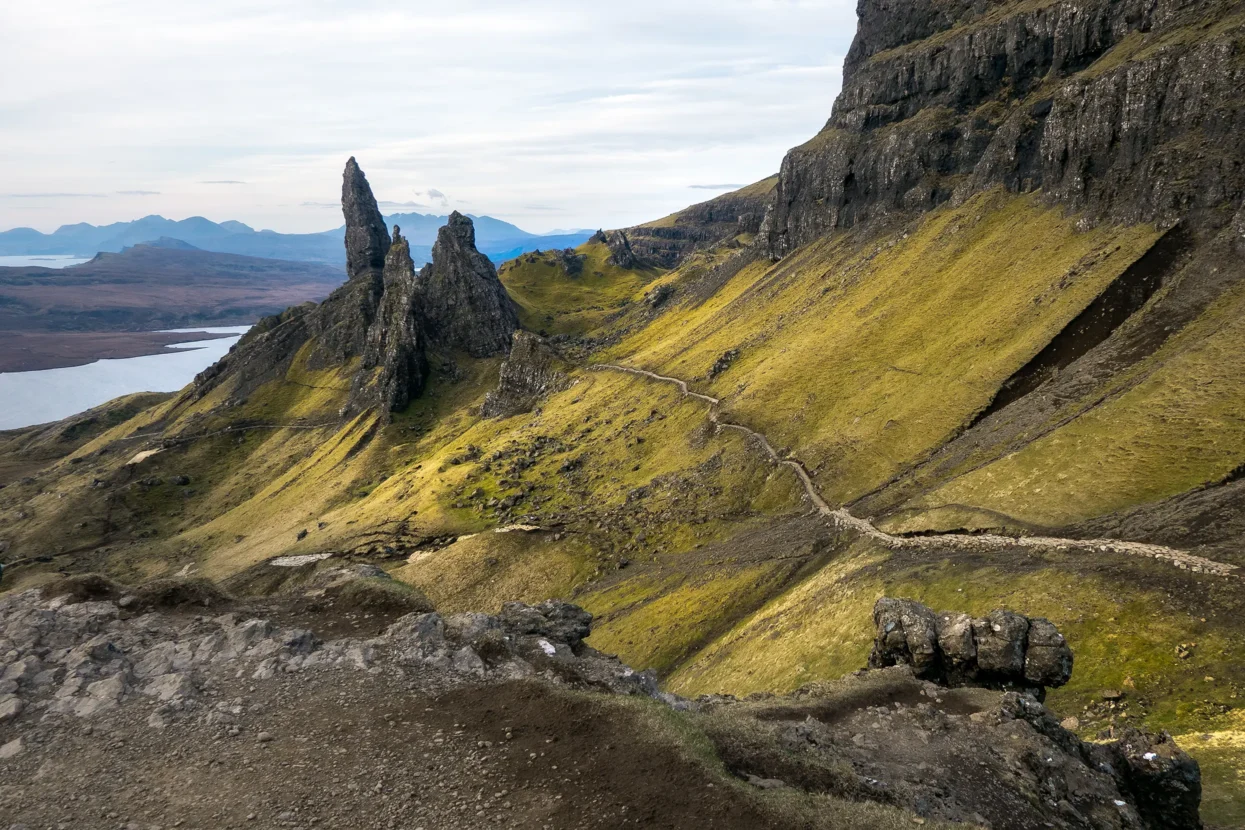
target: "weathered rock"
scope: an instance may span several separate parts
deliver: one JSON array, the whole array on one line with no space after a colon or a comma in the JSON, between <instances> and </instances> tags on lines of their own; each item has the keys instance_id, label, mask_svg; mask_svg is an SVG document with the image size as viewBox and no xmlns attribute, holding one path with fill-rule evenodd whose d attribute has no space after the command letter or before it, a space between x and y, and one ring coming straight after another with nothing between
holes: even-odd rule
<instances>
[{"instance_id":1,"label":"weathered rock","mask_svg":"<svg viewBox=\"0 0 1245 830\"><path fill-rule=\"evenodd\" d=\"M920 677L951 686L980 686L988 688L1024 690L1042 700L1046 688L1067 684L1072 672L1073 655L1066 641L1053 624L1042 618L1031 618L1006 610L992 611L983 618L973 619L964 613L946 612L936 615L923 604L910 600L882 598L874 606L875 644L868 664L873 668L907 664Z\"/></svg>"},{"instance_id":2,"label":"weathered rock","mask_svg":"<svg viewBox=\"0 0 1245 830\"><path fill-rule=\"evenodd\" d=\"M991 611L984 619L973 620L973 631L977 652L977 663L979 671L1003 678L1023 677L1024 673L1029 621L1024 616L1005 610Z\"/></svg>"},{"instance_id":3,"label":"weathered rock","mask_svg":"<svg viewBox=\"0 0 1245 830\"><path fill-rule=\"evenodd\" d=\"M488 393L480 413L485 417L509 417L531 411L541 399L566 387L568 380L561 357L552 346L535 334L521 330L514 333L509 356L501 366L499 384L496 390Z\"/></svg>"},{"instance_id":4,"label":"weathered rock","mask_svg":"<svg viewBox=\"0 0 1245 830\"><path fill-rule=\"evenodd\" d=\"M518 602L504 603L499 619L503 627L509 632L519 636L537 636L568 646L573 651L578 651L583 641L591 632L592 614L575 605L555 600L546 600L535 606L531 606Z\"/></svg>"},{"instance_id":5,"label":"weathered rock","mask_svg":"<svg viewBox=\"0 0 1245 830\"><path fill-rule=\"evenodd\" d=\"M23 700L15 695L12 694L0 697L0 725L16 718L24 710L24 704Z\"/></svg>"},{"instance_id":6,"label":"weathered rock","mask_svg":"<svg viewBox=\"0 0 1245 830\"><path fill-rule=\"evenodd\" d=\"M626 235L633 255L642 262L654 264L664 268L673 268L695 251L708 248L740 233L755 233L759 230L776 177L770 178L737 191L724 193L712 199L688 207L676 213L666 221L627 228ZM593 240L605 243L609 240L602 234Z\"/></svg>"},{"instance_id":7,"label":"weathered rock","mask_svg":"<svg viewBox=\"0 0 1245 830\"><path fill-rule=\"evenodd\" d=\"M378 407L388 411L403 409L422 392L428 375L426 348L418 311L415 307L416 295L415 274L408 241L401 236L399 227L395 226L383 269L383 294L374 319L369 329L360 368L352 386L351 403L354 409Z\"/></svg>"},{"instance_id":8,"label":"weathered rock","mask_svg":"<svg viewBox=\"0 0 1245 830\"><path fill-rule=\"evenodd\" d=\"M873 616L876 632L874 648L869 658L869 666L876 668L905 664L911 666L918 677L932 678L941 675L941 661L935 615L929 608L916 601L883 597L874 604Z\"/></svg>"},{"instance_id":9,"label":"weathered rock","mask_svg":"<svg viewBox=\"0 0 1245 830\"><path fill-rule=\"evenodd\" d=\"M972 619L968 614L945 612L937 616L937 635L938 643L943 655L943 667L949 680L955 683L963 683L971 680L975 677L977 664L977 650L973 630Z\"/></svg>"},{"instance_id":10,"label":"weathered rock","mask_svg":"<svg viewBox=\"0 0 1245 830\"><path fill-rule=\"evenodd\" d=\"M1027 681L1036 685L1047 687L1057 687L1066 684L1071 678L1073 667L1073 655L1063 636L1051 622L1043 618L1030 618L1024 668L1024 676Z\"/></svg>"},{"instance_id":11,"label":"weathered rock","mask_svg":"<svg viewBox=\"0 0 1245 830\"><path fill-rule=\"evenodd\" d=\"M347 162L343 175L342 206L345 222L346 269L348 280L360 282L370 288L373 301L378 301L384 289L384 272L391 241L385 224L369 184L353 156Z\"/></svg>"},{"instance_id":12,"label":"weathered rock","mask_svg":"<svg viewBox=\"0 0 1245 830\"><path fill-rule=\"evenodd\" d=\"M834 229L898 214L914 214L1000 186L1019 193L1041 190L1046 199L1114 221L1171 223L1186 214L1238 203L1245 186L1244 109L1231 104L1245 74L1239 62L1241 26L1212 29L1223 13L1215 0L1063 0L1042 4L864 0L858 6L860 26L844 65L843 85L828 123L817 137L787 154L758 241L772 256L779 257ZM1133 50L1118 46L1128 38Z\"/></svg>"},{"instance_id":13,"label":"weathered rock","mask_svg":"<svg viewBox=\"0 0 1245 830\"><path fill-rule=\"evenodd\" d=\"M421 270L416 279L416 303L430 342L441 349L465 351L476 358L506 353L512 336L519 326L517 310L498 277L493 263L476 249L474 227L471 219L455 211L440 230L432 252L432 261Z\"/></svg>"},{"instance_id":14,"label":"weathered rock","mask_svg":"<svg viewBox=\"0 0 1245 830\"><path fill-rule=\"evenodd\" d=\"M1199 811L1202 789L1200 768L1196 760L1179 748L1168 733L1156 735L1129 728L1114 742L1106 745L1101 752L1111 759L1109 763L1121 790L1135 805L1147 822L1147 827L1164 830L1201 830Z\"/></svg>"},{"instance_id":15,"label":"weathered rock","mask_svg":"<svg viewBox=\"0 0 1245 830\"><path fill-rule=\"evenodd\" d=\"M608 259L609 263L628 270L638 267L639 263L637 258L633 252L627 234L621 230L615 230L610 233L607 244L610 251Z\"/></svg>"},{"instance_id":16,"label":"weathered rock","mask_svg":"<svg viewBox=\"0 0 1245 830\"><path fill-rule=\"evenodd\" d=\"M296 355L311 341L306 360L309 368L317 369L341 364L363 354L384 290L384 265L391 242L379 208L364 174L353 157L347 162L343 175L342 199L347 267L347 281L320 304L304 304L263 319L236 343L227 355L195 378L194 394L200 398L230 378L234 380L231 394L242 399L262 384L284 376Z\"/></svg>"}]
</instances>

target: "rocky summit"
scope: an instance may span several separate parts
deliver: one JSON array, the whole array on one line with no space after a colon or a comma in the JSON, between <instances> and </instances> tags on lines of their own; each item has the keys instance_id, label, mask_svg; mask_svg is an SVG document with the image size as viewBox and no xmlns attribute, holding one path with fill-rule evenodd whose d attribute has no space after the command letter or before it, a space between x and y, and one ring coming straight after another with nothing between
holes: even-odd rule
<instances>
[{"instance_id":1,"label":"rocky summit","mask_svg":"<svg viewBox=\"0 0 1245 830\"><path fill-rule=\"evenodd\" d=\"M462 350L475 358L506 353L510 345L510 338L519 325L517 312L491 261L476 250L474 229L471 219L455 211L438 233L431 262L420 271L416 283L420 311L431 337L445 348Z\"/></svg>"},{"instance_id":2,"label":"rocky summit","mask_svg":"<svg viewBox=\"0 0 1245 830\"><path fill-rule=\"evenodd\" d=\"M286 372L297 353L306 348L306 366L313 370L339 367L358 360L345 413L377 408L383 411L400 410L421 394L427 377L429 349L445 356L459 350L476 357L505 353L518 323L516 312L490 261L476 249L472 219L455 212L439 233L431 263L415 274L409 244L395 226L392 240L366 178L353 157L348 160L343 176L342 207L346 223L347 281L321 304L297 307L275 317L265 318L222 360L196 378L196 391L200 396L226 384L239 395Z\"/></svg>"},{"instance_id":3,"label":"rocky summit","mask_svg":"<svg viewBox=\"0 0 1245 830\"><path fill-rule=\"evenodd\" d=\"M458 827L885 828L1225 828L1245 825L1245 219L1245 12L1228 0L863 0L839 95L824 129L782 159L777 175L647 223L599 232L578 248L528 252L496 267L477 250L472 219L455 213L439 231L431 263L416 270L403 229L386 229L363 171L351 160L342 179L348 278L330 297L262 319L225 357L180 393L126 397L60 422L0 434L0 827Z\"/></svg>"},{"instance_id":4,"label":"rocky summit","mask_svg":"<svg viewBox=\"0 0 1245 830\"><path fill-rule=\"evenodd\" d=\"M889 821L899 804L937 821L1005 824L1013 816L1035 826L1106 828L1196 828L1198 765L1164 738L1131 731L1106 744L1087 744L1059 725L1039 703L1015 693L970 695L920 680L905 668L866 673L794 696L742 702L715 696L690 701L661 691L652 672L637 672L586 645L593 615L565 602L505 603L498 614L402 612L379 569L332 566L318 570L301 588L259 604L238 603L201 580L131 590L95 577L0 599L0 640L9 651L0 689L0 766L7 774L0 801L7 817L33 825L98 816L120 823L209 826L258 821L264 826L350 822L355 827L385 827L397 819L460 827L514 826L613 827L629 813L628 801L690 779L702 789L725 788L709 812L718 827L800 827L780 811L749 803L746 791L842 789L865 805L845 815L864 822ZM626 720L671 716L726 756L741 785L709 767L679 759L681 736L635 750L577 746L578 723L559 718L558 712L619 721L610 738L626 745ZM962 753L977 761L971 777L947 768L946 757ZM298 625L312 616L345 635L323 636ZM343 776L359 785L334 791L322 782ZM583 710L586 689L605 698ZM233 798L215 797L232 780ZM108 741L108 752L94 751L94 740ZM38 784L22 784L37 768ZM158 784L161 769L176 771Z\"/></svg>"}]
</instances>

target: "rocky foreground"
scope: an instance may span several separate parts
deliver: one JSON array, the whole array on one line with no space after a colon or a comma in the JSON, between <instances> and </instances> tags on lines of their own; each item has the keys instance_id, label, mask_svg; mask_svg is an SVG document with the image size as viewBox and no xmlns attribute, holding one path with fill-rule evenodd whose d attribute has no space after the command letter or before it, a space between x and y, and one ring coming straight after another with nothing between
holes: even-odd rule
<instances>
[{"instance_id":1,"label":"rocky foreground","mask_svg":"<svg viewBox=\"0 0 1245 830\"><path fill-rule=\"evenodd\" d=\"M786 697L681 699L661 692L654 679L586 646L592 616L567 603L507 604L499 614L393 613L307 605L288 596L261 606L230 601L206 583L163 583L157 590L121 591L102 580L80 579L64 588L0 597L0 826L15 828L296 827L428 828L525 827L893 827L958 820L984 827L1197 828L1197 766L1169 740L1131 732L1113 743L1090 746L1068 731L1031 695L971 687L951 689L916 677L909 664L868 671ZM903 624L917 628L929 609L879 605L879 637L891 662L904 663ZM329 571L329 583L380 581L358 568ZM325 638L303 625L317 619Z\"/></svg>"}]
</instances>

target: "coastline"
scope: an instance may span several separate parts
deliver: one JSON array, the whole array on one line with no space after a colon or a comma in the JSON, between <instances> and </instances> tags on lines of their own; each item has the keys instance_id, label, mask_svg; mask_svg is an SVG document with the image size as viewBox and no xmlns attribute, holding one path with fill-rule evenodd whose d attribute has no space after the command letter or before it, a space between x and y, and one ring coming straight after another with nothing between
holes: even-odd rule
<instances>
[{"instance_id":1,"label":"coastline","mask_svg":"<svg viewBox=\"0 0 1245 830\"><path fill-rule=\"evenodd\" d=\"M14 373L80 366L90 364L102 359L118 359L170 353L177 350L169 347L184 343L227 338L237 335L199 331L170 332L91 332L9 331L0 332L0 373Z\"/></svg>"}]
</instances>

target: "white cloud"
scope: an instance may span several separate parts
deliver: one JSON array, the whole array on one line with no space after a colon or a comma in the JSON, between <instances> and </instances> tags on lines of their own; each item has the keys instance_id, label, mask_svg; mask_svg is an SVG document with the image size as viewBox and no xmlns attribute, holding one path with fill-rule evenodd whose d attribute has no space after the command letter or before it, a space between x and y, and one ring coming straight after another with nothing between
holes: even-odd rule
<instances>
[{"instance_id":1,"label":"white cloud","mask_svg":"<svg viewBox=\"0 0 1245 830\"><path fill-rule=\"evenodd\" d=\"M462 205L542 231L547 223L615 227L664 215L688 202L688 188L701 182L750 182L776 171L784 150L809 138L824 124L839 83L839 68L854 29L854 0L681 0L633 0L625 9L567 0L462 0L458 3L325 0L63 0L57 4L4 3L0 17L0 177L12 194L109 193L109 198L40 203L0 199L0 228L31 224L47 231L60 222L121 220L156 212L175 218L197 214L290 231L324 230L328 212L315 205L336 200L343 161L355 154L381 199L403 204L414 192L435 205ZM245 188L208 184L245 181Z\"/></svg>"}]
</instances>

